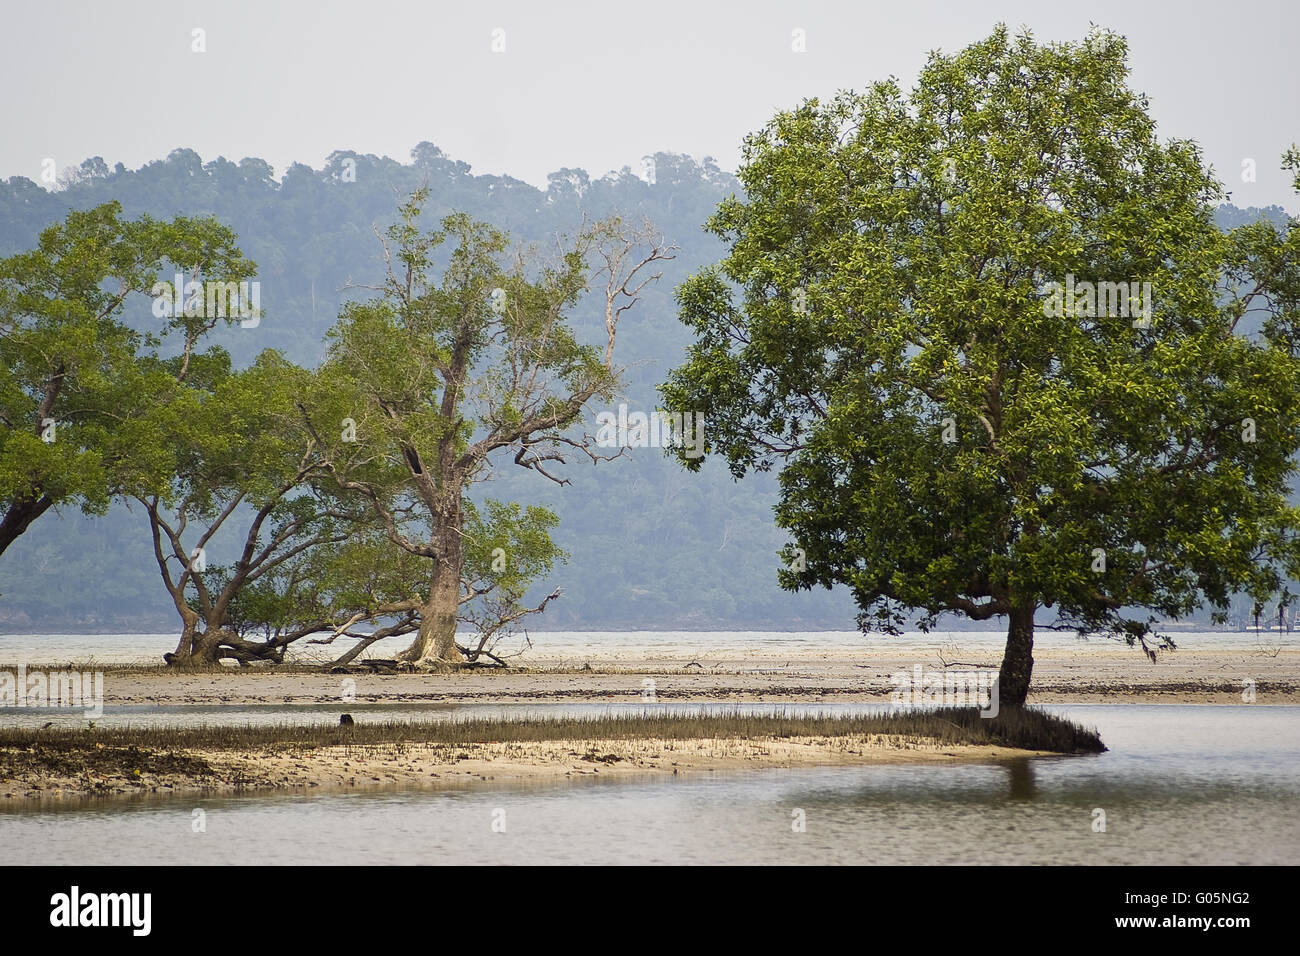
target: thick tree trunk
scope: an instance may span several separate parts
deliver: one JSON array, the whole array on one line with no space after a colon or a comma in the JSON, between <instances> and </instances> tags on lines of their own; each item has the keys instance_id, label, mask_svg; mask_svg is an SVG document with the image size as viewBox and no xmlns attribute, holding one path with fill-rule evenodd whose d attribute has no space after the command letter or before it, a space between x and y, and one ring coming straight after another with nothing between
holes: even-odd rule
<instances>
[{"instance_id":1,"label":"thick tree trunk","mask_svg":"<svg viewBox=\"0 0 1300 956\"><path fill-rule=\"evenodd\" d=\"M219 653L223 639L229 633L219 628L211 628L202 633L197 633L195 627L187 626L176 652L165 657L168 664L175 667L199 667L214 666L220 663Z\"/></svg>"},{"instance_id":2,"label":"thick tree trunk","mask_svg":"<svg viewBox=\"0 0 1300 956\"><path fill-rule=\"evenodd\" d=\"M1020 706L1025 703L1029 689L1033 663L1032 652L1034 636L1034 604L1012 607L1009 617L1008 637L999 676L999 699L1002 706Z\"/></svg>"},{"instance_id":3,"label":"thick tree trunk","mask_svg":"<svg viewBox=\"0 0 1300 956\"><path fill-rule=\"evenodd\" d=\"M449 605L444 595L441 600L431 601L422 608L420 628L410 648L400 658L419 665L432 665L463 662L464 658L455 642L457 624L456 603L459 594L454 594Z\"/></svg>"},{"instance_id":4,"label":"thick tree trunk","mask_svg":"<svg viewBox=\"0 0 1300 956\"><path fill-rule=\"evenodd\" d=\"M430 583L429 599L421 609L419 630L410 648L401 655L401 659L420 666L462 663L464 659L456 643L463 551L459 514L439 522L437 537L439 556L435 561Z\"/></svg>"}]
</instances>

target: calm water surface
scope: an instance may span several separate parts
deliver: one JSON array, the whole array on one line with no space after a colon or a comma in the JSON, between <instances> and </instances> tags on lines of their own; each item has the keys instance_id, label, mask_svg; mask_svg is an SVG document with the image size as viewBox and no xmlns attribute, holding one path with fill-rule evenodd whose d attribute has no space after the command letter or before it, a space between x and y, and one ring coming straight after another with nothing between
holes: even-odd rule
<instances>
[{"instance_id":1,"label":"calm water surface","mask_svg":"<svg viewBox=\"0 0 1300 956\"><path fill-rule=\"evenodd\" d=\"M449 791L393 790L367 793L289 794L201 800L190 797L101 803L53 812L0 812L0 842L10 863L322 863L345 864L480 863L858 863L1294 864L1300 861L1300 706L1067 705L1046 708L1098 728L1112 751L1098 756L1017 760L1001 765L905 766L754 771L670 779L592 780L530 788L477 785ZM609 705L493 707L513 714L618 709ZM193 832L195 809L206 813L206 832ZM1095 809L1105 811L1106 832L1093 832ZM455 715L477 714L488 708L455 707ZM800 709L850 711L865 704ZM792 830L799 810L807 830ZM494 832L492 822L504 819L506 832Z\"/></svg>"}]
</instances>

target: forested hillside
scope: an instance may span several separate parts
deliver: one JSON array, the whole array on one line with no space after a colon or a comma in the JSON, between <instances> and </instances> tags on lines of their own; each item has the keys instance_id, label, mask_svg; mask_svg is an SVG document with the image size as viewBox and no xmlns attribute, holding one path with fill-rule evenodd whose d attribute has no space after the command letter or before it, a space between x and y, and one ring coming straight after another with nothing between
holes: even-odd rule
<instances>
[{"instance_id":1,"label":"forested hillside","mask_svg":"<svg viewBox=\"0 0 1300 956\"><path fill-rule=\"evenodd\" d=\"M556 232L573 232L582 220L617 212L629 219L649 218L680 251L619 330L618 358L627 368L624 400L632 410L651 411L657 404L655 388L681 357L689 336L677 319L672 290L690 273L718 258L722 249L700 226L738 183L711 161L660 153L637 175L628 169L596 179L580 169L553 172L545 191L509 177L478 175L428 142L419 144L408 162L336 151L320 170L296 163L279 179L261 159L205 161L185 148L138 170L111 169L97 157L63 173L56 191L19 177L0 185L0 256L30 248L40 230L74 210L118 199L126 216L214 215L238 233L242 251L259 265L263 318L255 327L220 329L213 337L243 366L264 348L275 348L296 363L314 367L324 355L324 337L346 297L366 294L347 286L378 283L383 265L377 234L395 219L399 202L421 184L429 188L426 227L454 209L508 230L518 242L552 242ZM625 458L596 466L574 459L563 473L572 483L563 489L520 469L506 468L479 495L547 505L561 517L554 538L571 557L545 584L565 593L531 624L534 628L851 629L856 612L846 593L784 593L776 585L777 552L787 539L772 523L773 479L765 475L737 484L713 461L698 475L688 475L656 449L639 449ZM117 504L104 517L88 517L73 509L44 516L0 562L0 630L172 630L176 619L157 577L144 515ZM603 319L592 301L574 315L574 326L598 341ZM1263 215L1282 222L1284 211L1222 208L1220 225L1234 225ZM143 330L155 319L142 301L128 320ZM212 545L213 561L228 559L219 539Z\"/></svg>"},{"instance_id":2,"label":"forested hillside","mask_svg":"<svg viewBox=\"0 0 1300 956\"><path fill-rule=\"evenodd\" d=\"M548 242L557 231L574 232L582 220L618 212L630 220L648 216L680 251L620 328L619 358L627 366L625 399L631 409L653 410L656 386L679 357L687 337L675 316L672 290L687 273L716 258L719 251L700 226L736 182L711 162L664 154L655 156L653 177L627 170L595 180L579 169L553 173L546 192L509 177L479 176L422 142L407 162L338 152L319 170L295 164L277 181L267 163L257 159L204 161L187 149L133 172L92 159L66 174L57 192L17 177L0 187L0 255L29 248L39 230L75 209L118 199L126 216L214 215L237 231L243 252L259 264L263 318L255 328L222 329L212 336L243 366L264 348L277 348L296 363L313 366L323 357L325 332L335 321L349 284L377 283L384 265L376 234L396 218L399 201L421 184L429 185L426 225L454 209L504 228L519 242ZM583 458L565 469L571 484L561 489L531 473L509 467L481 493L498 499L545 503L562 517L555 538L571 557L546 584L565 591L532 626L600 628L852 627L854 611L844 595L789 595L776 588L777 549L785 542L771 521L771 483L736 484L720 467L688 476L657 449L641 449L595 468ZM118 504L103 518L86 517L73 508L44 518L8 552L0 570L0 629L173 629L176 622L152 559L145 516ZM574 325L596 337L603 321L594 304L574 315ZM142 329L154 320L143 302L129 320ZM218 563L228 557L217 540L210 550Z\"/></svg>"}]
</instances>

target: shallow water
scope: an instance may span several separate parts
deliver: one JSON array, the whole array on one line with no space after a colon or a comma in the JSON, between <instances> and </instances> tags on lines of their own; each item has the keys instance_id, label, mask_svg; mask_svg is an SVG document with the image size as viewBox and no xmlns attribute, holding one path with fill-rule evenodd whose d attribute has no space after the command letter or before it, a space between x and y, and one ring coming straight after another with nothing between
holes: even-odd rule
<instances>
[{"instance_id":1,"label":"shallow water","mask_svg":"<svg viewBox=\"0 0 1300 956\"><path fill-rule=\"evenodd\" d=\"M1295 864L1300 854L1300 706L1098 705L1046 707L1099 729L1111 752L1089 757L1023 759L995 765L865 766L575 782L541 787L502 787L487 783L456 789L271 795L215 799L180 797L94 804L55 812L0 813L0 844L11 863L321 863L348 864L472 863L950 863ZM589 708L567 704L494 708L512 712L586 712ZM1105 811L1106 832L1094 832L1096 809ZM195 832L195 809L204 811L205 832ZM861 704L799 710L851 710ZM798 810L807 829L794 831ZM777 709L780 705L747 705L746 709ZM462 715L486 708L456 707Z\"/></svg>"}]
</instances>

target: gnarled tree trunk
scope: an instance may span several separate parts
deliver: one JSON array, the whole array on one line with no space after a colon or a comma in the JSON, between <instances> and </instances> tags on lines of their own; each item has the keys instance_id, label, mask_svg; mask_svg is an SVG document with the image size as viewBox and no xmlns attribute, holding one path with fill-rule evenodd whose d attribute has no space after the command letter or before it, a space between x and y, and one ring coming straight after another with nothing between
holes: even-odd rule
<instances>
[{"instance_id":1,"label":"gnarled tree trunk","mask_svg":"<svg viewBox=\"0 0 1300 956\"><path fill-rule=\"evenodd\" d=\"M200 667L217 665L220 661L220 648L223 638L229 633L220 628L208 627L199 632L199 623L197 619L193 621L187 621L175 653L164 656L166 661L172 667Z\"/></svg>"},{"instance_id":2,"label":"gnarled tree trunk","mask_svg":"<svg viewBox=\"0 0 1300 956\"><path fill-rule=\"evenodd\" d=\"M223 660L230 659L235 661L241 666L248 666L254 663L282 663L286 647L291 641L282 639L268 640L264 642L249 642L229 627L218 625L209 620L200 634L196 628L183 637L176 653L164 656L168 664L175 667L205 667L219 665Z\"/></svg>"}]
</instances>

